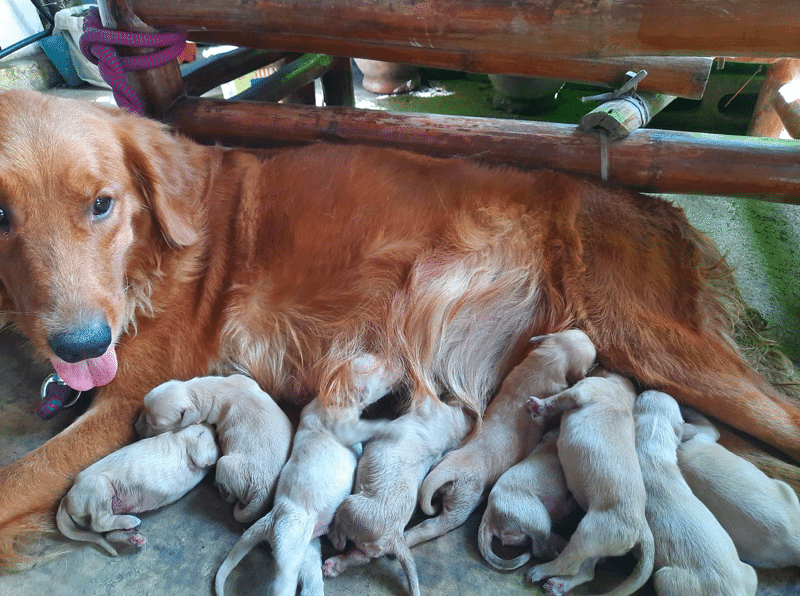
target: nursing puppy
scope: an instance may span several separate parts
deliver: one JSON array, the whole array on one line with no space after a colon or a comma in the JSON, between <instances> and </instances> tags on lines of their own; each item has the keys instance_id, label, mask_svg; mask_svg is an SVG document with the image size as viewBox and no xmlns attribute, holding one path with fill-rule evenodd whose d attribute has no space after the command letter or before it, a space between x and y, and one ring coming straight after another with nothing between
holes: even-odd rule
<instances>
[{"instance_id":1,"label":"nursing puppy","mask_svg":"<svg viewBox=\"0 0 800 596\"><path fill-rule=\"evenodd\" d=\"M146 544L146 539L137 531L142 521L133 514L146 512L175 502L200 482L219 455L213 431L208 424L190 426L138 441L107 456L80 473L71 489L61 502L56 517L57 527L65 536L74 540L93 542L115 557L118 553L113 543L141 548Z\"/></svg>"},{"instance_id":2,"label":"nursing puppy","mask_svg":"<svg viewBox=\"0 0 800 596\"><path fill-rule=\"evenodd\" d=\"M321 594L321 557L318 537L326 533L337 507L352 490L358 454L356 448L343 445L329 430L326 419L331 412L316 398L303 409L290 456L278 479L273 510L247 529L217 571L215 585L217 596L223 596L225 582L230 572L247 553L259 543L265 541L270 544L276 565L276 572L270 593L276 596L295 596L301 576L304 581L302 594Z\"/></svg>"},{"instance_id":3,"label":"nursing puppy","mask_svg":"<svg viewBox=\"0 0 800 596\"><path fill-rule=\"evenodd\" d=\"M730 537L712 514L692 492L680 472L676 453L683 433L683 423L678 404L667 394L655 391L646 391L637 398L634 410L636 425L636 448L648 496L646 514L655 542L654 565L654 585L658 596L753 596L757 587L757 578L753 568L739 560L736 548Z\"/></svg>"},{"instance_id":4,"label":"nursing puppy","mask_svg":"<svg viewBox=\"0 0 800 596\"><path fill-rule=\"evenodd\" d=\"M653 538L645 517L646 494L636 454L632 410L636 395L632 383L620 375L600 369L598 375L577 382L573 387L544 400L532 396L526 405L532 415L547 415L561 411L562 415L557 446L567 485L578 503L586 513L564 549L555 560L532 567L527 576L534 583L550 577L543 587L547 596L559 596L594 577L594 567L601 558L624 555L633 549L637 551L638 562L633 574L607 594L618 596L626 596L633 593L648 580L653 567Z\"/></svg>"},{"instance_id":5,"label":"nursing puppy","mask_svg":"<svg viewBox=\"0 0 800 596\"><path fill-rule=\"evenodd\" d=\"M472 418L458 405L450 405L432 396L412 406L410 411L384 426L381 422L375 429L379 433L365 445L363 455L358 465L354 494L346 498L337 510L328 535L336 548L343 550L347 540L352 540L356 547L347 553L330 558L323 565L324 576L335 577L349 566L362 564L388 553L396 556L405 572L411 593L415 596L419 596L420 590L414 559L404 536L404 530L414 512L420 484L433 463L440 458L443 452L458 445L472 426Z\"/></svg>"},{"instance_id":6,"label":"nursing puppy","mask_svg":"<svg viewBox=\"0 0 800 596\"><path fill-rule=\"evenodd\" d=\"M137 422L137 433L148 436L200 422L215 424L222 455L217 464L215 482L227 502L235 503L234 516L237 521L248 522L262 515L273 495L278 476L289 455L293 429L288 417L255 381L243 375L237 374L227 377L212 376L195 378L184 382L174 380L161 384L145 396L143 410Z\"/></svg>"},{"instance_id":7,"label":"nursing puppy","mask_svg":"<svg viewBox=\"0 0 800 596\"><path fill-rule=\"evenodd\" d=\"M488 563L497 569L506 570L516 569L526 563L532 556L543 561L555 558L566 543L561 537L551 531L552 525L572 511L573 506L559 459L556 444L558 433L556 429L546 433L530 455L504 473L491 490L478 532L478 544L481 554ZM499 557L492 551L492 540L496 536L503 545L521 545L530 540L531 550L511 560Z\"/></svg>"},{"instance_id":8,"label":"nursing puppy","mask_svg":"<svg viewBox=\"0 0 800 596\"><path fill-rule=\"evenodd\" d=\"M683 442L677 448L678 464L684 478L694 494L711 512L733 541L740 559L754 567L777 568L800 565L800 503L796 494L787 483L770 478L752 464L716 442L720 435L709 420L694 411L683 411L687 422L684 426Z\"/></svg>"},{"instance_id":9,"label":"nursing puppy","mask_svg":"<svg viewBox=\"0 0 800 596\"><path fill-rule=\"evenodd\" d=\"M489 488L511 467L530 454L542 435L543 430L540 424L533 422L523 406L530 395L549 396L563 390L583 377L594 363L596 355L594 346L586 334L579 330L573 329L534 339L537 345L518 366L514 368L504 380L497 394L487 408L481 423L476 426L461 447L445 455L424 480L419 492L419 504L424 513L432 516L437 512L432 501L437 492L442 498L442 511L437 517L426 520L408 531L407 538L410 545L434 538L462 525L478 505Z\"/></svg>"},{"instance_id":10,"label":"nursing puppy","mask_svg":"<svg viewBox=\"0 0 800 596\"><path fill-rule=\"evenodd\" d=\"M367 354L356 358L350 363L358 400L350 406L340 408L327 406L317 397L302 409L290 456L278 479L273 509L244 532L216 573L215 587L217 595L223 596L225 582L230 572L247 553L260 542L267 541L271 547L276 566L276 573L271 588L272 596L295 596L299 582L304 596L321 596L323 592L319 536L325 534L337 508L352 491L360 445L346 445L332 432L333 428L358 423L358 415L362 409L388 393L398 379L397 369L375 355Z\"/></svg>"}]
</instances>

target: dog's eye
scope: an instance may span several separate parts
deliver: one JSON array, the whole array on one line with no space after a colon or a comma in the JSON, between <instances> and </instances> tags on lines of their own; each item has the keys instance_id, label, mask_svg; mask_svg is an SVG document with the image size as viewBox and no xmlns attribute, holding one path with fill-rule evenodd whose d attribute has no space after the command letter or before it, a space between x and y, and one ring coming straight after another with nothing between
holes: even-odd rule
<instances>
[{"instance_id":1,"label":"dog's eye","mask_svg":"<svg viewBox=\"0 0 800 596\"><path fill-rule=\"evenodd\" d=\"M106 196L102 196L95 199L92 210L93 217L97 218L101 218L107 215L110 211L113 203L113 198Z\"/></svg>"},{"instance_id":2,"label":"dog's eye","mask_svg":"<svg viewBox=\"0 0 800 596\"><path fill-rule=\"evenodd\" d=\"M10 215L8 211L5 207L0 206L0 233L7 235L9 231L10 227Z\"/></svg>"}]
</instances>

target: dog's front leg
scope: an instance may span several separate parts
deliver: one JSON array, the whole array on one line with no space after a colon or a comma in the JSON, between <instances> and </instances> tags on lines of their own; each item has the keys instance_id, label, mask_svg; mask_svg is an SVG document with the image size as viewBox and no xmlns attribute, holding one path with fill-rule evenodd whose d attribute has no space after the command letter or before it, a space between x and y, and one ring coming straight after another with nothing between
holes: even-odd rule
<instances>
[{"instance_id":1,"label":"dog's front leg","mask_svg":"<svg viewBox=\"0 0 800 596\"><path fill-rule=\"evenodd\" d=\"M133 425L141 407L146 388L135 385L128 386L125 391L117 391L121 384L116 381L98 390L88 411L63 431L18 461L0 469L0 567L20 557L15 550L21 537L27 533L45 528L46 514L57 505L58 501L70 487L74 478L79 472L106 455L130 442L134 437Z\"/></svg>"}]
</instances>

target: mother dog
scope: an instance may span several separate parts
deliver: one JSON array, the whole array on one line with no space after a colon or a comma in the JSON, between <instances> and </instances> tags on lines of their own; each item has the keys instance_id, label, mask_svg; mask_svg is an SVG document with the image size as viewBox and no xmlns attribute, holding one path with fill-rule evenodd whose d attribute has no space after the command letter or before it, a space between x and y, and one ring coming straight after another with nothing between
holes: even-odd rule
<instances>
[{"instance_id":1,"label":"mother dog","mask_svg":"<svg viewBox=\"0 0 800 596\"><path fill-rule=\"evenodd\" d=\"M91 104L20 91L0 92L0 309L70 384L81 388L102 383L89 410L62 433L0 472L0 540L4 558L11 555L15 537L56 503L79 471L130 440L144 394L163 381L238 370L248 373L275 398L303 403L318 394L325 403L347 402L353 392L352 360L363 353L375 353L403 371L400 381L420 396L448 392L479 413L508 368L522 357L529 337L572 327L583 329L596 345L600 363L737 427L800 459L800 413L739 358L728 336L720 295L712 287L713 276L730 274L710 242L688 224L680 210L658 199L548 171L526 173L375 148L321 145L282 151L263 159L243 151L202 146L172 134L155 122Z\"/></svg>"}]
</instances>

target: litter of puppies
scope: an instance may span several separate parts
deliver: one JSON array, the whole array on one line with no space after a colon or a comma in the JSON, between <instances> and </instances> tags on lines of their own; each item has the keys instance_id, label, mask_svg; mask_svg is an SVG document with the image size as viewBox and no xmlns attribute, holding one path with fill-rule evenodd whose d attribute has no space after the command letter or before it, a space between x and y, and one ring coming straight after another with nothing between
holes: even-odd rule
<instances>
[{"instance_id":1,"label":"litter of puppies","mask_svg":"<svg viewBox=\"0 0 800 596\"><path fill-rule=\"evenodd\" d=\"M634 572L606 594L623 596L634 593L651 575L658 596L753 596L758 585L754 567L773 568L800 565L800 502L790 486L773 479L717 443L719 434L710 421L659 391L637 392L630 380L595 364L595 350L583 332L571 330L540 338L527 358L509 373L479 424L460 404L450 404L446 396L409 400L408 410L392 420L362 418L364 409L387 395L397 378L396 369L373 354L353 361L359 399L349 406L333 407L313 399L303 410L294 437L288 419L255 383L243 376L198 378L185 383L170 381L150 392L136 428L145 438L116 452L81 473L58 509L58 528L69 538L93 542L116 556L115 544L144 546L136 513L160 507L181 498L216 462L218 484L225 457L242 458L227 474L223 494L232 495L236 520L253 522L218 569L214 589L222 596L229 573L260 541L269 542L276 569L271 594L322 596L324 579L389 553L402 565L412 596L425 592L410 547L460 526L488 493L488 501L476 539L482 557L495 569L512 570L534 560L525 577L542 586L546 596L561 596L592 579L596 562L632 551L637 561ZM554 524L576 508L584 513L570 537L554 532ZM427 514L435 514L431 499L436 492L442 496L442 513L406 530L417 505ZM526 548L525 553L507 560L493 551L493 541ZM326 534L340 554L322 562L320 538ZM260 415L276 433L268 443L258 437ZM256 473L261 461L270 463L270 472ZM220 447L213 442L215 424Z\"/></svg>"}]
</instances>

